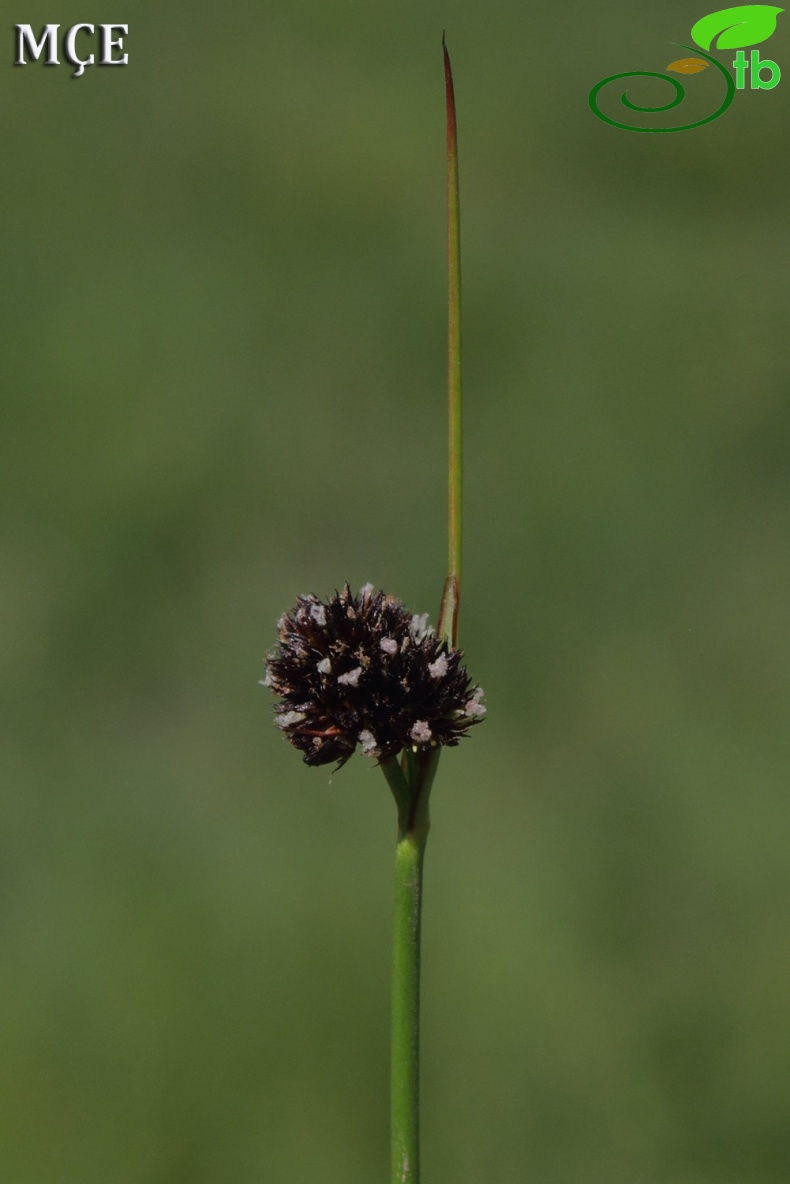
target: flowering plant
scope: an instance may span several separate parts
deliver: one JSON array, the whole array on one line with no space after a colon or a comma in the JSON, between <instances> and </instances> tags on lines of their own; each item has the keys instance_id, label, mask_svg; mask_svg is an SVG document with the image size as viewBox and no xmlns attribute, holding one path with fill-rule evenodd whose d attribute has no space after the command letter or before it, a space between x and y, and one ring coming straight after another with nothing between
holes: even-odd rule
<instances>
[{"instance_id":1,"label":"flowering plant","mask_svg":"<svg viewBox=\"0 0 790 1184\"><path fill-rule=\"evenodd\" d=\"M429 825L428 800L441 748L455 745L485 716L482 689L471 681L457 645L461 560L461 483L460 252L457 140L452 69L443 36L447 118L449 312L448 327L449 489L449 569L443 591L437 632L429 626L427 615L412 615L400 601L367 583L353 596L348 584L327 601L305 594L278 621L279 646L268 656L264 683L279 697L274 721L308 765L345 764L358 747L381 767L394 795L398 812L398 839L396 849L393 959L391 1116L393 1184L419 1184L419 1002L422 870Z\"/></svg>"}]
</instances>

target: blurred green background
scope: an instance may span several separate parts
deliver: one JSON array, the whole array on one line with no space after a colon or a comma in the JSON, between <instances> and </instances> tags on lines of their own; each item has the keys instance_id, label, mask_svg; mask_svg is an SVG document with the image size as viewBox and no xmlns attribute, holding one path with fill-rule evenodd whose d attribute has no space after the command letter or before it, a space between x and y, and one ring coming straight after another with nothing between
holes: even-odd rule
<instances>
[{"instance_id":1,"label":"blurred green background","mask_svg":"<svg viewBox=\"0 0 790 1184\"><path fill-rule=\"evenodd\" d=\"M280 614L300 593L371 581L435 616L445 559L445 286L442 28L453 53L460 122L464 265L467 521L462 639L471 673L487 689L489 720L439 769L427 866L424 986L424 1178L432 1184L777 1184L788 1176L790 708L790 210L790 16L761 50L789 72L773 92L742 91L724 118L684 135L634 136L597 122L585 104L591 85L617 70L664 68L705 9L684 3L540 6L292 1L24 5L7 9L0 76L2 329L0 445L3 855L0 867L0 1173L5 1184L366 1184L387 1179L390 890L395 812L382 776L358 756L338 774L306 769L272 726L272 697L256 684ZM14 22L128 21L128 69L12 68Z\"/></svg>"}]
</instances>

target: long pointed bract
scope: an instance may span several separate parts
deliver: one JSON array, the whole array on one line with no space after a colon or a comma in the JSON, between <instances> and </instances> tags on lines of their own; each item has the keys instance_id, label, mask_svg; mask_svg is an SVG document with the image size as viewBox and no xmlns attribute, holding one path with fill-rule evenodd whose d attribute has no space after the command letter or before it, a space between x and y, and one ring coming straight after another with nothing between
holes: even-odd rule
<instances>
[{"instance_id":1,"label":"long pointed bract","mask_svg":"<svg viewBox=\"0 0 790 1184\"><path fill-rule=\"evenodd\" d=\"M448 221L448 425L449 429L448 534L449 552L448 573L443 592L438 629L454 648L457 644L460 597L462 533L462 428L460 222L457 130L452 69L444 35L442 41L444 61L447 123L447 199Z\"/></svg>"}]
</instances>

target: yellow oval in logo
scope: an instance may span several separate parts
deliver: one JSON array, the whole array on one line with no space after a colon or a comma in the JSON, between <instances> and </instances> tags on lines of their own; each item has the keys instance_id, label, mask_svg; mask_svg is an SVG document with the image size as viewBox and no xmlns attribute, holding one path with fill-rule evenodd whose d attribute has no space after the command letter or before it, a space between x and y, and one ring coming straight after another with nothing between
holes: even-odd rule
<instances>
[{"instance_id":1,"label":"yellow oval in logo","mask_svg":"<svg viewBox=\"0 0 790 1184\"><path fill-rule=\"evenodd\" d=\"M699 58L691 57L675 61L666 67L667 70L684 74L692 74L700 71L708 67L708 63L704 60Z\"/></svg>"}]
</instances>

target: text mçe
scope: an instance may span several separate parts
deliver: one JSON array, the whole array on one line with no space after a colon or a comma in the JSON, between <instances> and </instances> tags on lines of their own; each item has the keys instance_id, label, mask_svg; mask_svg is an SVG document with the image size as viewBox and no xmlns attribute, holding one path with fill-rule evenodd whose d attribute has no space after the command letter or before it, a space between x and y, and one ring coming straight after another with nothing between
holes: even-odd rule
<instances>
[{"instance_id":1,"label":"text m\u00e7e","mask_svg":"<svg viewBox=\"0 0 790 1184\"><path fill-rule=\"evenodd\" d=\"M26 49L31 59L39 60L46 49L47 55L44 64L48 66L59 66L57 37L60 24L47 24L37 43L30 24L16 24L16 51L15 65L22 66L27 64L25 55ZM98 66L124 66L128 64L128 54L124 53L120 56L113 56L113 50L123 50L123 35L128 35L128 24L99 24L99 40L100 54ZM95 65L95 56L92 52L87 58L78 57L76 47L77 35L83 31L86 36L94 36L95 24L81 23L68 27L63 36L63 55L68 62L75 67L73 77L80 77L87 66ZM123 34L114 38L113 34L118 32Z\"/></svg>"}]
</instances>

